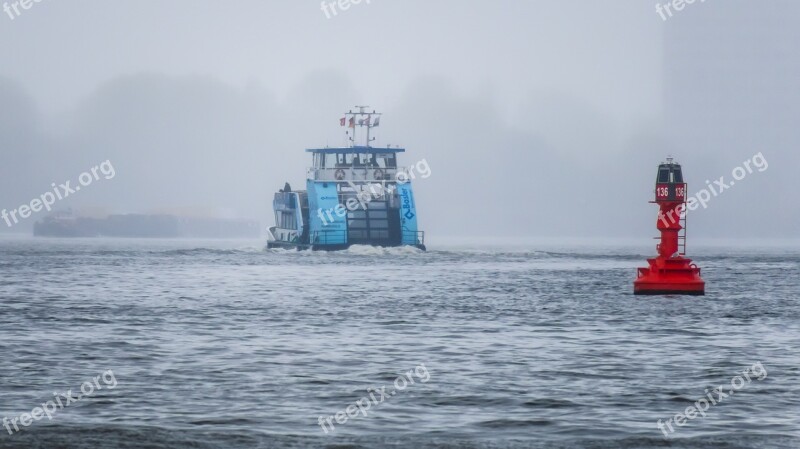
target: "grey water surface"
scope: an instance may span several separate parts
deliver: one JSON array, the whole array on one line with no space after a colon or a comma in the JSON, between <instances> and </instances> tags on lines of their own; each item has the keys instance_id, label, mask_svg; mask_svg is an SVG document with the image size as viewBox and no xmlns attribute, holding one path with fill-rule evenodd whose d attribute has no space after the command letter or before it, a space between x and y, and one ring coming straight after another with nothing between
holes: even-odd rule
<instances>
[{"instance_id":1,"label":"grey water surface","mask_svg":"<svg viewBox=\"0 0 800 449\"><path fill-rule=\"evenodd\" d=\"M699 246L692 253L708 284L706 297L634 297L631 292L635 270L650 254L646 248L605 245L432 246L430 251L360 247L339 253L264 251L261 242L2 239L0 246L0 417L17 418L68 390L78 394L84 383L110 371L82 399L11 433L0 427L0 448L301 448L314 447L359 448L388 447L443 448L648 448L653 447L800 448L800 247L755 249ZM666 437L655 423L673 418L720 385L731 391L731 380L760 361L764 379L752 375L738 390ZM327 432L318 423L386 385L393 394ZM394 380L413 369L428 375L399 390Z\"/></svg>"}]
</instances>

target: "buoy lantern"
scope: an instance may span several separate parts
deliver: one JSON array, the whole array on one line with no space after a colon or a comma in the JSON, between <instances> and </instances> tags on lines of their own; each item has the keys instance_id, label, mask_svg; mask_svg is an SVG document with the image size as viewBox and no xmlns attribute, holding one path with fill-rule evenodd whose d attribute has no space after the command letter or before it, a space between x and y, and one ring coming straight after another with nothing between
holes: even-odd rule
<instances>
[{"instance_id":1,"label":"buoy lantern","mask_svg":"<svg viewBox=\"0 0 800 449\"><path fill-rule=\"evenodd\" d=\"M634 295L705 295L705 283L700 275L700 269L686 256L686 209L687 185L683 180L682 167L671 158L667 158L667 162L659 165L656 179L655 200L650 202L658 204L660 208L657 220L657 228L661 233L660 242L657 246L658 257L648 259L649 267L638 269L638 276L634 283Z\"/></svg>"}]
</instances>

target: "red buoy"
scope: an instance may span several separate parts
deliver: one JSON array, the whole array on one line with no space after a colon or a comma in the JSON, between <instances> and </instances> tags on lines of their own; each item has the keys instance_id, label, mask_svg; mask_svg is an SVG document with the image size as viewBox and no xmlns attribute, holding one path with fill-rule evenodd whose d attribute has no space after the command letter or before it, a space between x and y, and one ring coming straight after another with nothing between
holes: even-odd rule
<instances>
[{"instance_id":1,"label":"red buoy","mask_svg":"<svg viewBox=\"0 0 800 449\"><path fill-rule=\"evenodd\" d=\"M690 295L704 295L705 283L700 275L700 270L690 259L685 257L686 249L686 196L688 186L683 180L681 166L673 162L672 158L667 158L667 162L659 165L657 177L654 203L660 206L657 227L661 234L660 242L657 246L658 257L648 259L649 267L638 269L638 276L634 283L634 295L663 295L667 294Z\"/></svg>"}]
</instances>

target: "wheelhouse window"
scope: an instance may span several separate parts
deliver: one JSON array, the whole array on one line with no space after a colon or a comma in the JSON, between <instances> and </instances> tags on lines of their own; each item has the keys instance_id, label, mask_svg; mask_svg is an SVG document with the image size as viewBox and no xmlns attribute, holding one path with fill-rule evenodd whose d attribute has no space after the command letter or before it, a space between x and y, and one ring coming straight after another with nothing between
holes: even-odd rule
<instances>
[{"instance_id":1,"label":"wheelhouse window","mask_svg":"<svg viewBox=\"0 0 800 449\"><path fill-rule=\"evenodd\" d=\"M363 153L365 154L360 154L359 157L361 165L369 167L377 167L377 165L374 159L375 154L367 153Z\"/></svg>"},{"instance_id":2,"label":"wheelhouse window","mask_svg":"<svg viewBox=\"0 0 800 449\"><path fill-rule=\"evenodd\" d=\"M331 153L327 154L324 154L324 159L322 167L325 168L332 168L336 167L338 162L337 159L337 154Z\"/></svg>"},{"instance_id":3,"label":"wheelhouse window","mask_svg":"<svg viewBox=\"0 0 800 449\"><path fill-rule=\"evenodd\" d=\"M396 161L394 153L382 153L380 154L375 154L374 156L376 160L378 167L383 168L396 168Z\"/></svg>"}]
</instances>

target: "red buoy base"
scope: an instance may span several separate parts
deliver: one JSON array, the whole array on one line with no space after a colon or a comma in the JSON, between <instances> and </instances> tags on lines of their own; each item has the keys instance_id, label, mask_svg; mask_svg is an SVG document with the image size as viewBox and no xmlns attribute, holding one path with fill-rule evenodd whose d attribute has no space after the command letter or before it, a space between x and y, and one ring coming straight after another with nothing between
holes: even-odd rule
<instances>
[{"instance_id":1,"label":"red buoy base","mask_svg":"<svg viewBox=\"0 0 800 449\"><path fill-rule=\"evenodd\" d=\"M669 258L660 257L648 259L649 267L638 269L638 276L634 284L634 294L639 295L705 295L705 283L700 275L700 268L693 264L690 259L679 256Z\"/></svg>"}]
</instances>

